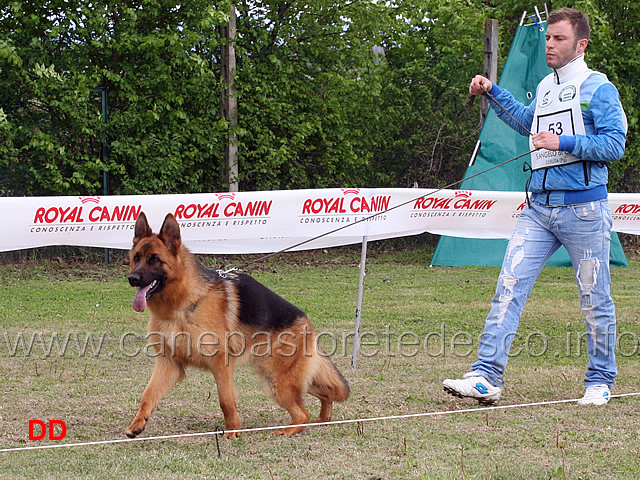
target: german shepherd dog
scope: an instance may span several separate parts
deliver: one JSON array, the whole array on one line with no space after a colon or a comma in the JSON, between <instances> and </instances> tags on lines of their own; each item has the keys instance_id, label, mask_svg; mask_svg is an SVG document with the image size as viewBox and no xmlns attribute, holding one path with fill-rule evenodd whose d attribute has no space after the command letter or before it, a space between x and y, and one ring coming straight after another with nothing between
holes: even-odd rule
<instances>
[{"instance_id":1,"label":"german shepherd dog","mask_svg":"<svg viewBox=\"0 0 640 480\"><path fill-rule=\"evenodd\" d=\"M240 422L236 405L236 395L233 378L234 366L237 362L249 363L264 381L268 391L277 403L291 414L291 425L277 432L282 435L294 435L305 428L297 425L309 423L310 415L303 402L303 394L308 393L318 398L321 404L318 423L331 420L333 401L344 402L349 396L349 385L328 357L317 347L316 336L305 313L246 274L230 273L224 275L202 266L182 243L179 225L172 214L167 215L158 234L152 232L145 215L141 211L136 222L132 248L130 252L129 284L138 289L132 306L141 313L148 306L151 313L147 338L155 350L155 366L150 380L142 396L139 411L125 433L129 437L134 438L143 431L158 403L185 375L186 366L210 370L214 375L228 438L239 437Z\"/></svg>"}]
</instances>

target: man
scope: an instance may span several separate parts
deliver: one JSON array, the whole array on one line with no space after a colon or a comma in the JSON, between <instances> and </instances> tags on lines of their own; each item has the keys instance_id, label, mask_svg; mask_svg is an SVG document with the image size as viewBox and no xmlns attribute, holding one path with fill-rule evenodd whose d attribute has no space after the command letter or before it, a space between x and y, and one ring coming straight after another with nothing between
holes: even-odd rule
<instances>
[{"instance_id":1,"label":"man","mask_svg":"<svg viewBox=\"0 0 640 480\"><path fill-rule=\"evenodd\" d=\"M547 64L554 70L537 87L535 100L528 107L516 101L511 94L481 76L476 76L468 87L472 96L488 92L492 107L501 119L519 132L530 136L532 174L529 188L530 200L520 216L506 251L496 290L478 350L478 359L463 379L443 381L444 390L455 396L473 398L484 404L498 403L504 384L503 375L524 305L541 270L551 256L561 245L566 247L573 265L586 324L589 359L585 382L585 393L579 404L607 404L617 371L614 352L616 325L614 304L610 294L609 254L612 219L607 199L608 162L621 159L625 149L627 123L617 90L603 74L588 69L583 57L590 35L588 16L579 11L564 7L549 14L545 48ZM499 103L511 116L507 115L495 102Z\"/></svg>"}]
</instances>

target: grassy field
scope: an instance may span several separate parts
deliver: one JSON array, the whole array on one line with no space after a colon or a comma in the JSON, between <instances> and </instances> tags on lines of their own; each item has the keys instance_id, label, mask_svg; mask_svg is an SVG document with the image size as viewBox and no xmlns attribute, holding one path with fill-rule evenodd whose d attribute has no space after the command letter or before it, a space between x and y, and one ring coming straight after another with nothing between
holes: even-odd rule
<instances>
[{"instance_id":1,"label":"grassy field","mask_svg":"<svg viewBox=\"0 0 640 480\"><path fill-rule=\"evenodd\" d=\"M121 477L151 478L278 479L636 479L640 478L640 396L614 398L607 407L580 407L570 403L314 427L293 438L272 437L268 431L246 433L238 440L220 440L220 457L214 436L210 436L0 453L0 478L54 478L111 479ZM472 363L499 269L495 268L431 268L428 252L389 252L373 250L368 259L361 329L362 342L356 370L351 368L352 333L356 308L359 250L336 250L284 255L247 271L307 312L352 388L350 400L334 407L334 421L466 409L475 404L450 397L441 390L442 379L464 374ZM148 313L138 314L131 307L134 291L126 282L126 265L78 265L49 261L0 266L0 449L53 444L50 440L28 441L28 420L62 419L68 428L63 444L125 438L122 433L132 419L153 366L144 338ZM578 398L583 394L583 374L587 360L583 321L572 271L567 268L545 268L526 307L507 375L501 406ZM142 436L185 434L212 431L223 423L213 379L209 372L189 371L187 378L162 401ZM619 377L613 394L640 392L640 311L638 307L638 259L631 258L631 268L614 268L612 289L617 308L619 338L618 355ZM286 424L290 417L264 394L250 370L238 370L239 413L246 428ZM209 266L236 265L238 258L205 258ZM315 416L319 403L308 396L308 407Z\"/></svg>"}]
</instances>

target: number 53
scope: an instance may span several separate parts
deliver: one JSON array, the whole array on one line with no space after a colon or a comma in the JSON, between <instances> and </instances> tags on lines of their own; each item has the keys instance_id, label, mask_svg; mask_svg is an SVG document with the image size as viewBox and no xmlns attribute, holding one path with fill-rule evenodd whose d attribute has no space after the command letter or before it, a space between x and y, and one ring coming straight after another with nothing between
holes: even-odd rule
<instances>
[{"instance_id":1,"label":"number 53","mask_svg":"<svg viewBox=\"0 0 640 480\"><path fill-rule=\"evenodd\" d=\"M548 131L557 135L562 135L564 131L563 128L562 122L557 122L555 123L550 123L548 126Z\"/></svg>"}]
</instances>

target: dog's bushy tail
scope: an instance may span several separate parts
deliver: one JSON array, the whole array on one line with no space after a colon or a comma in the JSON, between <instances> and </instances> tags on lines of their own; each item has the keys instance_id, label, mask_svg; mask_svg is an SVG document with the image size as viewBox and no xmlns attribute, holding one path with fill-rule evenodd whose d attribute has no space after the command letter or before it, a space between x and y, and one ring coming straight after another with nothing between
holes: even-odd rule
<instances>
[{"instance_id":1,"label":"dog's bushy tail","mask_svg":"<svg viewBox=\"0 0 640 480\"><path fill-rule=\"evenodd\" d=\"M315 390L324 391L327 396L333 401L342 402L346 401L350 393L350 388L348 382L333 363L329 356L319 351L319 355L315 358L316 364L315 374L311 380L312 388Z\"/></svg>"}]
</instances>

